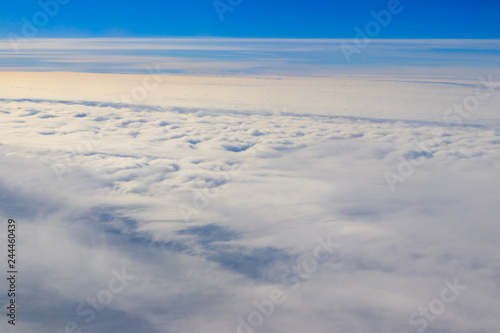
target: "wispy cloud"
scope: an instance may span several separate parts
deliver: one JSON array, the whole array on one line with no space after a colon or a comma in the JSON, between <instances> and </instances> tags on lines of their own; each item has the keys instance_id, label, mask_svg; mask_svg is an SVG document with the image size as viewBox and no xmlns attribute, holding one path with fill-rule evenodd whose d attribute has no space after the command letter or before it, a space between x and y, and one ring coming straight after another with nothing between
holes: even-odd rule
<instances>
[{"instance_id":1,"label":"wispy cloud","mask_svg":"<svg viewBox=\"0 0 500 333\"><path fill-rule=\"evenodd\" d=\"M14 52L8 39L0 42L0 68L6 70L65 71L119 73L138 73L146 64L161 63L163 73L206 74L236 74L329 75L342 73L383 74L431 74L452 75L467 69L477 71L483 69L497 72L500 55L500 44L498 40L373 40L347 64L342 47L351 40L346 39L263 39L195 38L135 39L131 38L97 38L92 39L31 39L19 47L19 52ZM476 60L478 56L482 57L480 64Z\"/></svg>"}]
</instances>

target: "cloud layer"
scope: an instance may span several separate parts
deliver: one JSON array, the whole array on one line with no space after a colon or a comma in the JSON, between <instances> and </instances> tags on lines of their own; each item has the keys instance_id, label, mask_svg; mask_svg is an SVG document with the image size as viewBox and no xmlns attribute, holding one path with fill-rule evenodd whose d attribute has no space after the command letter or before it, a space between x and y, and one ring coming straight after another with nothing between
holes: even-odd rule
<instances>
[{"instance_id":1,"label":"cloud layer","mask_svg":"<svg viewBox=\"0 0 500 333\"><path fill-rule=\"evenodd\" d=\"M1 97L0 186L2 219L16 218L19 225L20 290L19 332L63 332L66 324L90 332L326 332L415 332L425 327L426 332L495 332L498 328L498 238L499 135L496 88L468 118L443 119L448 108L472 95L479 82L465 79L379 77L350 79L336 78L226 79L202 77L185 79L197 96L179 88L180 78L163 77L165 81L142 103L125 103L116 97L131 90L137 77L96 76L54 77L41 85L34 74L13 74ZM314 258L327 253L326 241L340 245L323 263ZM117 273L130 277L119 293L112 282ZM236 82L247 95L230 98ZM281 303L268 307L277 290L282 292ZM253 102L265 86L271 98ZM448 282L467 287L452 294ZM106 300L105 305L92 307L92 299ZM386 173L397 177L392 191ZM415 99L406 107L403 103L412 92ZM309 101L298 92L309 87ZM279 104L280 96L288 96L289 103ZM85 81L108 88L86 87ZM456 296L452 302L439 301L444 297ZM330 93L337 97L333 102L325 97ZM427 317L419 309L431 310Z\"/></svg>"},{"instance_id":2,"label":"cloud layer","mask_svg":"<svg viewBox=\"0 0 500 333\"><path fill-rule=\"evenodd\" d=\"M159 65L162 73L198 75L289 75L319 76L343 74L380 75L423 75L457 77L475 77L493 72L499 73L500 45L499 40L388 40L354 37L350 39L246 39L224 38L132 38L62 39L56 38L42 39L0 40L0 69L7 71L60 71L106 73L143 73L145 66L153 64Z\"/></svg>"}]
</instances>

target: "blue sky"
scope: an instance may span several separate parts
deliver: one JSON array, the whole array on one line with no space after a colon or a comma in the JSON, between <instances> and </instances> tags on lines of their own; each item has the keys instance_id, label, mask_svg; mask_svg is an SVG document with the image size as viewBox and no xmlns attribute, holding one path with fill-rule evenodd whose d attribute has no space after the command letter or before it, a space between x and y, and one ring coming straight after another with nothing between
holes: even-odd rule
<instances>
[{"instance_id":1,"label":"blue sky","mask_svg":"<svg viewBox=\"0 0 500 333\"><path fill-rule=\"evenodd\" d=\"M302 38L353 38L355 26L362 28L373 19L369 12L386 9L389 1L310 1L288 0L218 0L221 8L228 6L222 14L218 15L212 0L194 0L188 1L152 0L141 2L126 0L88 1L68 0L68 4L59 5L59 9L40 29L37 37L78 37L207 36ZM401 0L402 11L396 15L392 15L391 22L374 38L499 38L500 22L497 17L500 11L500 2L492 0L465 0L452 2L429 0ZM33 16L42 9L38 1L4 1L0 15L0 32L5 39L9 32L20 34L24 24L23 17L33 23ZM53 0L46 0L47 4Z\"/></svg>"}]
</instances>

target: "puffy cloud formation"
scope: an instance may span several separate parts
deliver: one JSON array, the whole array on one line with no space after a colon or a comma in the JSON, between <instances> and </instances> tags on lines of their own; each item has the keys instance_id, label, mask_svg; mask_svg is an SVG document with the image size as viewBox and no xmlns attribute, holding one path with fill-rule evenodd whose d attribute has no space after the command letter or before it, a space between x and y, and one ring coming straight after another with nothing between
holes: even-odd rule
<instances>
[{"instance_id":1,"label":"puffy cloud formation","mask_svg":"<svg viewBox=\"0 0 500 333\"><path fill-rule=\"evenodd\" d=\"M271 332L494 332L499 328L498 244L499 129L496 75L487 86L475 78L413 77L380 76L344 78L251 77L231 78L163 76L143 101L122 98L143 86L143 75L122 75L4 73L1 80L0 107L0 219L15 218L18 224L19 296L17 332ZM8 300L4 292L0 298L3 308ZM6 249L5 233L0 246ZM7 328L5 317L0 325Z\"/></svg>"}]
</instances>

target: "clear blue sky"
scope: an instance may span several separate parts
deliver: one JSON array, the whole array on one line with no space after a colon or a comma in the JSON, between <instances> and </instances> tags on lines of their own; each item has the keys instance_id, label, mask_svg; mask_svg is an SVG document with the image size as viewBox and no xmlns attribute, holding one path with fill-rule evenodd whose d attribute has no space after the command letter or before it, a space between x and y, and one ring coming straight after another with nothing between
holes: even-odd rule
<instances>
[{"instance_id":1,"label":"clear blue sky","mask_svg":"<svg viewBox=\"0 0 500 333\"><path fill-rule=\"evenodd\" d=\"M388 1L345 0L341 1L329 0L241 0L220 0L220 2L230 6L233 11L225 11L222 22L211 0L147 0L142 2L127 0L69 0L68 4L61 5L58 12L40 27L36 37L48 37L163 36L213 36L246 37L319 38L353 38L355 25L362 28L371 20L370 11L377 11L387 8ZM450 1L428 0L401 0L402 12L392 16L392 21L377 34L375 38L500 38L500 0L464 0ZM9 31L20 35L23 27L23 16L32 22L34 15L42 9L37 1L29 0L22 1L4 0L0 13L0 32L4 39ZM236 6L228 5L232 1Z\"/></svg>"}]
</instances>

